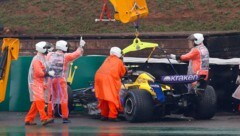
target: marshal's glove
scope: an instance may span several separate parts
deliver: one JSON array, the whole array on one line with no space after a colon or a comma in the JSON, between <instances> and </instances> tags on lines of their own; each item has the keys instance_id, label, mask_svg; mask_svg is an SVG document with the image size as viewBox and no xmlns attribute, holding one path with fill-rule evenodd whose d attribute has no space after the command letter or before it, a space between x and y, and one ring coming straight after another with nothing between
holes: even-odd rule
<instances>
[{"instance_id":1,"label":"marshal's glove","mask_svg":"<svg viewBox=\"0 0 240 136\"><path fill-rule=\"evenodd\" d=\"M55 71L51 70L47 72L48 76L53 77L55 76Z\"/></svg>"},{"instance_id":2,"label":"marshal's glove","mask_svg":"<svg viewBox=\"0 0 240 136\"><path fill-rule=\"evenodd\" d=\"M79 45L80 48L84 47L86 43L82 38L81 36L80 43L80 47Z\"/></svg>"}]
</instances>

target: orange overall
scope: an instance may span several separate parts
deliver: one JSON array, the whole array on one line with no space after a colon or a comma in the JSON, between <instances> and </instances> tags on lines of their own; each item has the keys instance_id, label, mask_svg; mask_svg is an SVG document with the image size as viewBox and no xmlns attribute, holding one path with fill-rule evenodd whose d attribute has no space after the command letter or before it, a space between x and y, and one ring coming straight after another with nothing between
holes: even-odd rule
<instances>
[{"instance_id":1,"label":"orange overall","mask_svg":"<svg viewBox=\"0 0 240 136\"><path fill-rule=\"evenodd\" d=\"M99 104L98 106L101 111L101 115L104 117L113 118L117 118L118 112L118 111L122 111L122 108L120 100L120 95L119 95L121 88L121 77L125 75L126 69L121 59L114 55L112 55L107 58L101 66L96 73L95 78L94 86L97 99L99 100Z\"/></svg>"},{"instance_id":2,"label":"orange overall","mask_svg":"<svg viewBox=\"0 0 240 136\"><path fill-rule=\"evenodd\" d=\"M30 95L30 99L32 102L31 107L28 113L25 118L25 122L33 122L38 112L39 112L41 121L49 119L44 109L45 107L44 94L46 86L45 85L45 74L46 68L45 61L45 57L43 54L39 53L33 58L30 68L28 78L29 91Z\"/></svg>"},{"instance_id":3,"label":"orange overall","mask_svg":"<svg viewBox=\"0 0 240 136\"><path fill-rule=\"evenodd\" d=\"M67 83L66 78L68 74L69 63L73 61L79 57L83 54L83 52L82 48L78 48L75 52L71 53L64 53L60 51L52 52L47 55L47 59L50 60L52 55L55 53L63 56L63 75L59 77L53 78L52 81L53 90L53 94L51 94L53 97L54 98L60 97L60 101L62 114L62 118L68 118L69 111L68 110L68 98ZM53 117L52 108L53 110L52 103L57 103L54 101L57 99L51 101L53 102L48 104L48 115L49 117ZM57 94L59 95L56 95Z\"/></svg>"}]
</instances>

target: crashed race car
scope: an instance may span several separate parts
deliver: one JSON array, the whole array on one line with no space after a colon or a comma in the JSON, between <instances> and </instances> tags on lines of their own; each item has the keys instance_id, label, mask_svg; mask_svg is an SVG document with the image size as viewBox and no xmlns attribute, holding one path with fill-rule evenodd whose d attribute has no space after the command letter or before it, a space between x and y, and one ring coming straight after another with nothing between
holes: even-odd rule
<instances>
[{"instance_id":1,"label":"crashed race car","mask_svg":"<svg viewBox=\"0 0 240 136\"><path fill-rule=\"evenodd\" d=\"M162 76L160 80L156 80L154 76L147 72L143 71L139 71L139 67L130 65L129 68L132 72L127 74L122 80L122 88L120 92L120 99L124 109L123 115L127 121L132 122L144 122L149 121L153 119L158 119L171 114L182 114L188 117L192 117L195 119L211 119L215 115L216 109L216 96L214 88L204 82L203 77L196 75L170 75ZM80 104L87 110L89 115L99 115L100 113L97 107L98 103L94 92L94 88L92 84L87 88L78 89L71 91L69 101L70 109L73 110L75 104ZM134 43L123 50L124 55L127 52L139 50L147 48L153 48L153 51L159 44L141 42L140 39L135 39L136 45ZM197 81L198 84L197 87L193 88L191 92L186 91L183 93L179 93L180 91L172 87L172 85L177 84L184 84L187 90L187 84ZM152 51L151 53L148 58L150 58Z\"/></svg>"}]
</instances>

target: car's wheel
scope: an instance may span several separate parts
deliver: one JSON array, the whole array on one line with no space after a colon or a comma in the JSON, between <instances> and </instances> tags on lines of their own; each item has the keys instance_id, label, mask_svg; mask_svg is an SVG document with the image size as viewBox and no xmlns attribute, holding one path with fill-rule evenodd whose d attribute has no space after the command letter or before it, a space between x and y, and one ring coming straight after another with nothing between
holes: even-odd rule
<instances>
[{"instance_id":1,"label":"car's wheel","mask_svg":"<svg viewBox=\"0 0 240 136\"><path fill-rule=\"evenodd\" d=\"M128 120L130 122L143 122L151 120L153 116L154 106L153 100L151 94L148 92L144 90L132 89L134 90L129 90L129 91L126 96L124 102L124 115L127 121Z\"/></svg>"},{"instance_id":2,"label":"car's wheel","mask_svg":"<svg viewBox=\"0 0 240 136\"><path fill-rule=\"evenodd\" d=\"M206 119L210 119L215 115L216 109L217 97L215 91L213 87L208 85L206 89L203 94L197 97L196 107L195 112L193 116L193 118L198 119L202 119L202 120Z\"/></svg>"},{"instance_id":3,"label":"car's wheel","mask_svg":"<svg viewBox=\"0 0 240 136\"><path fill-rule=\"evenodd\" d=\"M72 90L70 86L69 85L67 89L68 93L68 106L69 112L73 111L75 107L73 100L73 94Z\"/></svg>"}]
</instances>

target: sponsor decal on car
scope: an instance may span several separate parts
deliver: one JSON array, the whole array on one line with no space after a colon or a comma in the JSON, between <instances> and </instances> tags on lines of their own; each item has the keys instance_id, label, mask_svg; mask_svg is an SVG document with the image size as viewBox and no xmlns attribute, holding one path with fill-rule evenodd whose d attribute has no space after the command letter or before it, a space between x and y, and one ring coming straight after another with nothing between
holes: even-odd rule
<instances>
[{"instance_id":1,"label":"sponsor decal on car","mask_svg":"<svg viewBox=\"0 0 240 136\"><path fill-rule=\"evenodd\" d=\"M198 80L199 80L200 76L198 75L172 75L170 76L162 76L161 78L161 82L166 83L189 83L194 82Z\"/></svg>"}]
</instances>

